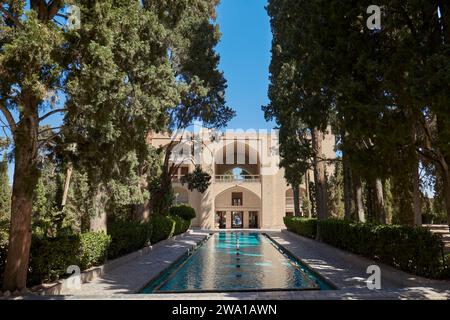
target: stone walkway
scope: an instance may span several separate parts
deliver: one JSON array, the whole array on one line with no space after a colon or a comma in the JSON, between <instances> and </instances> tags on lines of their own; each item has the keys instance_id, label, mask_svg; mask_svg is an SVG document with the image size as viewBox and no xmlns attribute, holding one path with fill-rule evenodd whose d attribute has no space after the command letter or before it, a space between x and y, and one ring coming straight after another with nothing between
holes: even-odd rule
<instances>
[{"instance_id":1,"label":"stone walkway","mask_svg":"<svg viewBox=\"0 0 450 320\"><path fill-rule=\"evenodd\" d=\"M411 298L418 299L422 298L445 299L450 299L450 281L440 281L427 279L406 273L384 264L370 260L360 256L347 252L317 241L296 235L288 231L284 230L280 232L274 232L268 233L273 239L280 244L295 256L300 259L314 270L320 273L323 277L337 286L339 290L335 290L331 295L335 295L350 298L374 296L372 298L378 298L382 297L391 298L395 297L402 298ZM368 290L366 282L369 275L366 273L367 267L373 265L378 265L381 270L381 290Z\"/></svg>"},{"instance_id":2,"label":"stone walkway","mask_svg":"<svg viewBox=\"0 0 450 320\"><path fill-rule=\"evenodd\" d=\"M406 299L450 299L450 281L438 281L426 279L411 275L387 266L335 248L319 242L296 235L287 231L277 231L265 232L273 239L336 286L338 290L274 292L258 292L187 294L137 294L152 278L156 277L173 262L182 257L185 252L204 239L209 233L196 231L179 238L168 240L158 245L149 253L134 260L121 265L102 276L88 283L83 284L80 290L75 290L64 292L64 296L54 297L44 297L32 296L27 298L36 299L137 299L191 300L228 299L234 300L295 299ZM381 290L369 290L365 282L368 276L366 272L367 266L377 264L381 269Z\"/></svg>"},{"instance_id":3,"label":"stone walkway","mask_svg":"<svg viewBox=\"0 0 450 320\"><path fill-rule=\"evenodd\" d=\"M156 245L150 253L117 267L96 279L90 282L82 284L81 290L67 290L63 292L64 295L83 296L106 296L120 294L128 294L137 293L142 290L151 279L156 277L176 260L180 258L190 249L206 238L207 233L191 233L175 239L170 239Z\"/></svg>"}]
</instances>

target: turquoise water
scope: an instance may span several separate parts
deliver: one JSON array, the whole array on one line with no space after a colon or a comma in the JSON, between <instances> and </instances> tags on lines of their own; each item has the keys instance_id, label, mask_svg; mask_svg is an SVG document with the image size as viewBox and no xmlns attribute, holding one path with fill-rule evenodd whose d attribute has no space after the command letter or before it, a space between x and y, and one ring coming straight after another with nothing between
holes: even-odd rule
<instances>
[{"instance_id":1,"label":"turquoise water","mask_svg":"<svg viewBox=\"0 0 450 320\"><path fill-rule=\"evenodd\" d=\"M299 261L281 252L272 241L262 234L258 233L233 232L215 234L195 251L192 255L188 255L173 265L158 278L150 283L142 292L147 293L200 292L248 291L271 290L309 290L332 289L328 285Z\"/></svg>"}]
</instances>

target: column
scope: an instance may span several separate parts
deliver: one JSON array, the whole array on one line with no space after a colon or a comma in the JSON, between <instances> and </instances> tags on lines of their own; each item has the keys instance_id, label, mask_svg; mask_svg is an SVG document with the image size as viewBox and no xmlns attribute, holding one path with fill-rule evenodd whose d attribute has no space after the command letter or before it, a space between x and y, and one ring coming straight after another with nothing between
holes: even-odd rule
<instances>
[{"instance_id":1,"label":"column","mask_svg":"<svg viewBox=\"0 0 450 320\"><path fill-rule=\"evenodd\" d=\"M249 227L249 211L244 211L243 216L243 227L244 229L248 229Z\"/></svg>"},{"instance_id":2,"label":"column","mask_svg":"<svg viewBox=\"0 0 450 320\"><path fill-rule=\"evenodd\" d=\"M230 211L227 211L226 214L226 229L231 229L232 227L232 215Z\"/></svg>"}]
</instances>

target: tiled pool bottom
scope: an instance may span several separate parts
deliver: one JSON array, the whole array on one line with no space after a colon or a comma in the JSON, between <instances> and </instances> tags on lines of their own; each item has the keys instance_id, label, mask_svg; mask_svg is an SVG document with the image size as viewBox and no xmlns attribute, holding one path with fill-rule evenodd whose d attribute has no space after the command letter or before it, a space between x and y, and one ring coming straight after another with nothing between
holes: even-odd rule
<instances>
[{"instance_id":1,"label":"tiled pool bottom","mask_svg":"<svg viewBox=\"0 0 450 320\"><path fill-rule=\"evenodd\" d=\"M222 232L213 235L199 246L192 254L187 254L181 259L176 262L161 275L146 286L141 293L178 293L201 292L269 291L302 290L327 290L333 288L296 259L290 256L282 250L264 234L243 232Z\"/></svg>"}]
</instances>

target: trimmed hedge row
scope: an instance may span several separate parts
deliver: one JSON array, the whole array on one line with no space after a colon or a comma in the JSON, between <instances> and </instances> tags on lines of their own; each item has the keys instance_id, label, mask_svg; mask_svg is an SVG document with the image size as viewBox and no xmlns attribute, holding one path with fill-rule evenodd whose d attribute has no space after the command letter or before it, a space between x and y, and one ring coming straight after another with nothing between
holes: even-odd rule
<instances>
[{"instance_id":1,"label":"trimmed hedge row","mask_svg":"<svg viewBox=\"0 0 450 320\"><path fill-rule=\"evenodd\" d=\"M190 226L192 214L195 210L187 206L180 206L170 211L172 216L154 215L148 222L118 221L108 225L108 235L101 232L90 232L77 235L68 235L52 238L45 238L33 237L30 252L30 272L28 278L29 285L35 285L44 282L54 281L66 275L67 266L78 265L82 271L94 266L103 264L107 258L111 259L119 257L143 248L187 231ZM0 244L0 285L2 280L7 256L7 244L3 240Z\"/></svg>"},{"instance_id":2,"label":"trimmed hedge row","mask_svg":"<svg viewBox=\"0 0 450 320\"><path fill-rule=\"evenodd\" d=\"M321 220L296 217L287 217L283 220L288 230L303 236L315 239L317 234L321 241L341 249L349 251L371 259L385 263L404 271L426 277L435 278L450 277L450 265L442 260L443 244L441 237L422 227L417 228L397 225L377 225L366 223L356 223L344 220L333 219Z\"/></svg>"},{"instance_id":3,"label":"trimmed hedge row","mask_svg":"<svg viewBox=\"0 0 450 320\"><path fill-rule=\"evenodd\" d=\"M297 217L285 217L284 222L288 230L300 235L303 236L310 238L315 239L317 234L317 219Z\"/></svg>"},{"instance_id":4,"label":"trimmed hedge row","mask_svg":"<svg viewBox=\"0 0 450 320\"><path fill-rule=\"evenodd\" d=\"M1 287L3 279L3 275L5 268L6 264L7 252L7 247L6 243L0 243L0 290L1 288Z\"/></svg>"},{"instance_id":5,"label":"trimmed hedge row","mask_svg":"<svg viewBox=\"0 0 450 320\"><path fill-rule=\"evenodd\" d=\"M102 232L91 232L83 234L68 236L63 236L55 238L33 238L30 253L30 259L29 266L30 270L28 280L31 285L57 280L61 276L66 274L67 268L72 265L77 265L83 270L102 263L106 260L108 248L111 242L111 237Z\"/></svg>"},{"instance_id":6,"label":"trimmed hedge row","mask_svg":"<svg viewBox=\"0 0 450 320\"><path fill-rule=\"evenodd\" d=\"M195 209L187 205L178 205L171 208L170 209L170 215L173 216L177 216L185 220L190 221L196 217L196 214Z\"/></svg>"},{"instance_id":7,"label":"trimmed hedge row","mask_svg":"<svg viewBox=\"0 0 450 320\"><path fill-rule=\"evenodd\" d=\"M189 228L191 223L190 220L186 220L178 216L175 216L171 218L175 221L175 224L174 235L178 235L186 232Z\"/></svg>"},{"instance_id":8,"label":"trimmed hedge row","mask_svg":"<svg viewBox=\"0 0 450 320\"><path fill-rule=\"evenodd\" d=\"M111 237L112 241L108 251L108 257L111 259L119 257L134 251L136 251L150 245L153 232L153 225L152 221L143 223L131 221L127 221L116 222L108 226L108 233Z\"/></svg>"},{"instance_id":9,"label":"trimmed hedge row","mask_svg":"<svg viewBox=\"0 0 450 320\"><path fill-rule=\"evenodd\" d=\"M154 215L151 219L152 222L154 227L153 226L153 231L151 239L151 243L153 244L169 238L173 236L175 229L176 224L174 220L170 217L168 216L158 215Z\"/></svg>"},{"instance_id":10,"label":"trimmed hedge row","mask_svg":"<svg viewBox=\"0 0 450 320\"><path fill-rule=\"evenodd\" d=\"M376 225L365 223L353 223L345 220L329 219L328 220L318 221L318 234L321 241L342 249L364 256L368 258L388 264L407 272L426 277L437 278L441 277L445 268L442 254L443 244L440 236L432 233L428 229L420 227L418 228L396 225Z\"/></svg>"}]
</instances>

